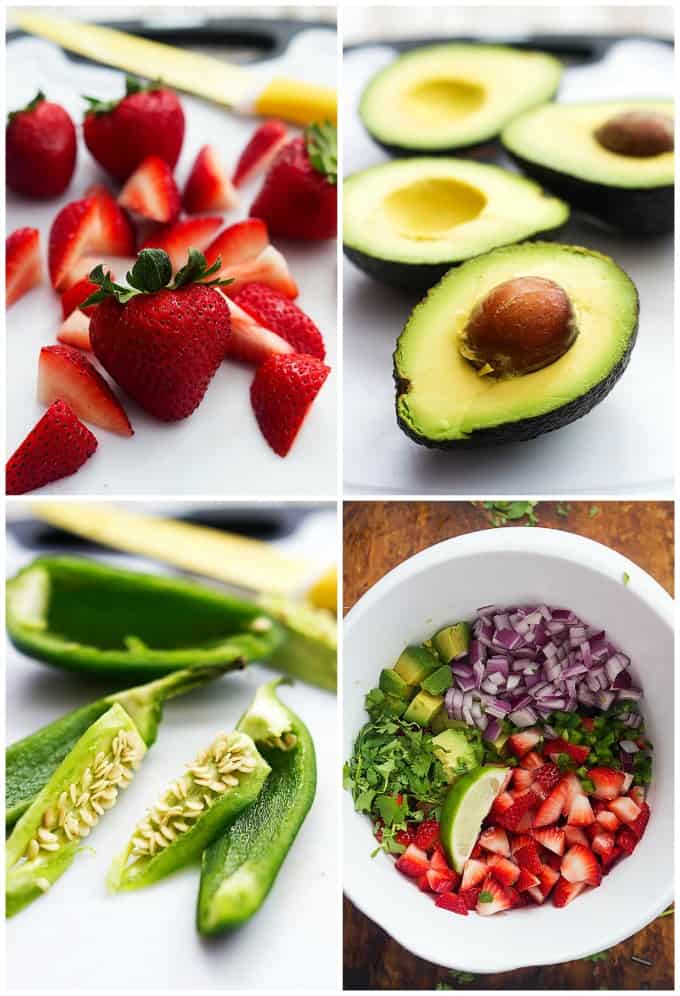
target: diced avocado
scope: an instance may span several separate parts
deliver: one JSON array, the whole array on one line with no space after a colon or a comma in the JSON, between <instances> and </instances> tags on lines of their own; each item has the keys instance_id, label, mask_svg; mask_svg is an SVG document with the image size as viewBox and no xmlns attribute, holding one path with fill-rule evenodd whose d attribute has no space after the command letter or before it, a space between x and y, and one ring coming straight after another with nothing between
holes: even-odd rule
<instances>
[{"instance_id":1,"label":"diced avocado","mask_svg":"<svg viewBox=\"0 0 680 996\"><path fill-rule=\"evenodd\" d=\"M435 696L424 690L421 690L410 703L402 718L407 722L412 722L424 727L430 726L434 718L443 707L443 695Z\"/></svg>"},{"instance_id":2,"label":"diced avocado","mask_svg":"<svg viewBox=\"0 0 680 996\"><path fill-rule=\"evenodd\" d=\"M432 637L432 642L435 649L444 663L448 664L455 658L468 651L471 637L471 628L468 622L460 622L453 625L442 628Z\"/></svg>"},{"instance_id":3,"label":"diced avocado","mask_svg":"<svg viewBox=\"0 0 680 996\"><path fill-rule=\"evenodd\" d=\"M432 741L434 752L444 768L448 780L451 781L480 764L482 759L480 748L470 742L462 729L447 729L434 737Z\"/></svg>"},{"instance_id":4,"label":"diced avocado","mask_svg":"<svg viewBox=\"0 0 680 996\"><path fill-rule=\"evenodd\" d=\"M467 724L462 720L450 719L445 709L443 709L435 717L431 724L432 731L436 734L448 729L465 729Z\"/></svg>"},{"instance_id":5,"label":"diced avocado","mask_svg":"<svg viewBox=\"0 0 680 996\"><path fill-rule=\"evenodd\" d=\"M453 676L449 665L444 665L425 678L422 683L422 688L433 695L441 695L453 684Z\"/></svg>"},{"instance_id":6,"label":"diced avocado","mask_svg":"<svg viewBox=\"0 0 680 996\"><path fill-rule=\"evenodd\" d=\"M413 698L416 689L411 685L407 684L401 676L394 669L383 669L380 675L379 686L386 696L393 696L404 701L408 701Z\"/></svg>"},{"instance_id":7,"label":"diced avocado","mask_svg":"<svg viewBox=\"0 0 680 996\"><path fill-rule=\"evenodd\" d=\"M440 662L432 652L421 646L409 646L403 651L394 667L395 672L403 679L406 684L415 686L421 684L424 678L438 668Z\"/></svg>"}]
</instances>

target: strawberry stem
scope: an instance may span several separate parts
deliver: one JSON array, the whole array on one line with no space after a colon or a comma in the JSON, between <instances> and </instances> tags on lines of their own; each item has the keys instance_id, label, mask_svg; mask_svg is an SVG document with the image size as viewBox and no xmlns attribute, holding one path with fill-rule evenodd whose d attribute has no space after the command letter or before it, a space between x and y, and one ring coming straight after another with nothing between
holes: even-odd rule
<instances>
[{"instance_id":1,"label":"strawberry stem","mask_svg":"<svg viewBox=\"0 0 680 996\"><path fill-rule=\"evenodd\" d=\"M113 297L121 304L125 304L138 294L153 294L165 289L178 289L193 283L199 283L205 286L226 286L234 281L230 278L206 279L221 269L221 257L217 258L212 265L208 266L205 256L193 247L188 250L188 258L186 264L177 271L173 281L172 266L169 256L164 250L149 248L141 251L131 270L126 274L127 286L114 283L101 264L94 268L89 275L89 280L100 288L84 301L82 307L87 307L99 303L108 297Z\"/></svg>"},{"instance_id":2,"label":"strawberry stem","mask_svg":"<svg viewBox=\"0 0 680 996\"><path fill-rule=\"evenodd\" d=\"M126 89L124 97L108 101L104 101L96 98L83 95L83 99L90 105L87 113L93 113L96 115L101 115L109 113L116 109L121 102L127 97L137 93L162 89L163 85L162 81L158 80L145 83L141 80L131 76L126 76Z\"/></svg>"},{"instance_id":3,"label":"strawberry stem","mask_svg":"<svg viewBox=\"0 0 680 996\"><path fill-rule=\"evenodd\" d=\"M337 131L334 125L327 121L321 124L313 124L306 129L304 134L307 153L312 167L332 185L337 185Z\"/></svg>"},{"instance_id":4,"label":"strawberry stem","mask_svg":"<svg viewBox=\"0 0 680 996\"><path fill-rule=\"evenodd\" d=\"M9 112L8 117L8 122L14 119L18 115L24 113L29 113L35 110L40 103L46 100L45 94L39 90L35 97L23 108L15 111Z\"/></svg>"}]
</instances>

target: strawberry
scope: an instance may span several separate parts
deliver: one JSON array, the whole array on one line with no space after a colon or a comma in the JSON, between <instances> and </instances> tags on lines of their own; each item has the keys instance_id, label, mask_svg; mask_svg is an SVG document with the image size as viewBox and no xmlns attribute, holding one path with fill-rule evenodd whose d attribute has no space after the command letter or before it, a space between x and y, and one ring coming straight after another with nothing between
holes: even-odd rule
<instances>
[{"instance_id":1,"label":"strawberry","mask_svg":"<svg viewBox=\"0 0 680 996\"><path fill-rule=\"evenodd\" d=\"M533 770L533 777L535 781L545 792L547 796L559 783L561 779L561 775L558 767L551 763L547 763Z\"/></svg>"},{"instance_id":2,"label":"strawberry","mask_svg":"<svg viewBox=\"0 0 680 996\"><path fill-rule=\"evenodd\" d=\"M641 807L645 801L646 796L644 787L639 785L633 785L627 795L635 801L637 805Z\"/></svg>"},{"instance_id":3,"label":"strawberry","mask_svg":"<svg viewBox=\"0 0 680 996\"><path fill-rule=\"evenodd\" d=\"M221 278L232 280L226 290L229 296L233 297L246 285L252 283L261 283L269 286L291 300L298 296L298 287L290 273L285 259L281 253L269 244L259 255L235 264L227 265L223 263L218 273Z\"/></svg>"},{"instance_id":4,"label":"strawberry","mask_svg":"<svg viewBox=\"0 0 680 996\"><path fill-rule=\"evenodd\" d=\"M316 358L302 354L273 354L257 370L251 386L251 402L260 430L270 446L279 456L284 457L288 454L300 430L308 412L330 371L328 367Z\"/></svg>"},{"instance_id":5,"label":"strawberry","mask_svg":"<svg viewBox=\"0 0 680 996\"><path fill-rule=\"evenodd\" d=\"M643 836L650 817L650 808L648 804L643 801L640 807L640 812L637 818L629 824L630 828L637 838L639 840Z\"/></svg>"},{"instance_id":6,"label":"strawberry","mask_svg":"<svg viewBox=\"0 0 680 996\"><path fill-rule=\"evenodd\" d=\"M517 835L512 835L510 842L512 856L521 848L528 845L535 845L534 838L528 834L521 834Z\"/></svg>"},{"instance_id":7,"label":"strawberry","mask_svg":"<svg viewBox=\"0 0 680 996\"><path fill-rule=\"evenodd\" d=\"M597 859L590 848L576 843L570 847L562 860L561 869L562 876L569 882L581 882L595 886L599 885L601 880L601 870Z\"/></svg>"},{"instance_id":8,"label":"strawberry","mask_svg":"<svg viewBox=\"0 0 680 996\"><path fill-rule=\"evenodd\" d=\"M462 897L452 892L448 892L437 896L435 902L435 906L465 916L468 914L468 906Z\"/></svg>"},{"instance_id":9,"label":"strawberry","mask_svg":"<svg viewBox=\"0 0 680 996\"><path fill-rule=\"evenodd\" d=\"M568 825L564 827L565 840L566 846L577 845L589 846L589 841L584 831L581 827Z\"/></svg>"},{"instance_id":10,"label":"strawberry","mask_svg":"<svg viewBox=\"0 0 680 996\"><path fill-rule=\"evenodd\" d=\"M427 872L417 878L416 883L420 890L429 894L431 891L429 883L427 876Z\"/></svg>"},{"instance_id":11,"label":"strawberry","mask_svg":"<svg viewBox=\"0 0 680 996\"><path fill-rule=\"evenodd\" d=\"M521 792L526 790L533 784L534 780L533 773L528 770L518 766L512 770L512 779L513 789Z\"/></svg>"},{"instance_id":12,"label":"strawberry","mask_svg":"<svg viewBox=\"0 0 680 996\"><path fill-rule=\"evenodd\" d=\"M429 869L429 861L427 855L414 844L410 844L405 851L396 861L396 867L400 872L408 877L414 878L418 878L426 874Z\"/></svg>"},{"instance_id":13,"label":"strawberry","mask_svg":"<svg viewBox=\"0 0 680 996\"><path fill-rule=\"evenodd\" d=\"M525 729L508 737L507 744L516 757L521 758L535 747L542 739L540 732L534 729Z\"/></svg>"},{"instance_id":14,"label":"strawberry","mask_svg":"<svg viewBox=\"0 0 680 996\"><path fill-rule=\"evenodd\" d=\"M308 127L303 136L290 141L278 152L270 167L261 190L250 208L250 216L259 218L265 221L271 233L289 238L309 240L334 238L337 232L337 139L335 127L327 123Z\"/></svg>"},{"instance_id":15,"label":"strawberry","mask_svg":"<svg viewBox=\"0 0 680 996\"><path fill-rule=\"evenodd\" d=\"M584 729L590 733L592 733L594 729L594 718L590 717L581 717L581 724Z\"/></svg>"},{"instance_id":16,"label":"strawberry","mask_svg":"<svg viewBox=\"0 0 680 996\"><path fill-rule=\"evenodd\" d=\"M24 108L10 113L6 130L6 182L10 188L21 195L37 198L51 198L62 194L71 182L76 162L76 131L72 120L66 111L58 104L47 101L43 93L39 91L35 98Z\"/></svg>"},{"instance_id":17,"label":"strawberry","mask_svg":"<svg viewBox=\"0 0 680 996\"><path fill-rule=\"evenodd\" d=\"M118 197L118 203L135 215L151 221L166 223L173 223L180 214L180 196L170 168L165 161L158 156L149 156L141 162L126 182Z\"/></svg>"},{"instance_id":18,"label":"strawberry","mask_svg":"<svg viewBox=\"0 0 680 996\"><path fill-rule=\"evenodd\" d=\"M512 805L503 815L501 821L504 827L510 831L514 831L528 829L533 825L533 820L529 821L528 826L524 818L529 812L539 801L537 797L531 790L527 790L525 793L517 797Z\"/></svg>"},{"instance_id":19,"label":"strawberry","mask_svg":"<svg viewBox=\"0 0 680 996\"><path fill-rule=\"evenodd\" d=\"M211 264L219 257L224 267L228 267L258 257L269 245L269 237L266 225L260 219L250 218L227 227L215 238L205 250L206 259Z\"/></svg>"},{"instance_id":20,"label":"strawberry","mask_svg":"<svg viewBox=\"0 0 680 996\"><path fill-rule=\"evenodd\" d=\"M525 868L521 868L520 873L515 886L518 891L521 892L540 885L540 878Z\"/></svg>"},{"instance_id":21,"label":"strawberry","mask_svg":"<svg viewBox=\"0 0 680 996\"><path fill-rule=\"evenodd\" d=\"M634 850L638 842L638 838L630 827L623 827L616 833L616 845L627 855L631 854Z\"/></svg>"},{"instance_id":22,"label":"strawberry","mask_svg":"<svg viewBox=\"0 0 680 996\"><path fill-rule=\"evenodd\" d=\"M33 287L42 282L42 270L40 258L40 238L39 231L34 228L21 228L11 233L6 240L6 257L5 261L6 275L6 307L9 307Z\"/></svg>"},{"instance_id":23,"label":"strawberry","mask_svg":"<svg viewBox=\"0 0 680 996\"><path fill-rule=\"evenodd\" d=\"M425 873L430 890L436 893L450 892L455 886L457 875L431 868Z\"/></svg>"},{"instance_id":24,"label":"strawberry","mask_svg":"<svg viewBox=\"0 0 680 996\"><path fill-rule=\"evenodd\" d=\"M558 881L560 877L559 871L554 869L547 865L544 865L539 876L540 882L539 887L545 899L549 895L555 885Z\"/></svg>"},{"instance_id":25,"label":"strawberry","mask_svg":"<svg viewBox=\"0 0 680 996\"><path fill-rule=\"evenodd\" d=\"M468 910L472 910L476 908L481 890L481 884L467 889L460 889L458 893L459 898L463 901Z\"/></svg>"},{"instance_id":26,"label":"strawberry","mask_svg":"<svg viewBox=\"0 0 680 996\"><path fill-rule=\"evenodd\" d=\"M578 766L583 765L590 753L590 747L583 745L568 743L566 749L573 762Z\"/></svg>"},{"instance_id":27,"label":"strawberry","mask_svg":"<svg viewBox=\"0 0 680 996\"><path fill-rule=\"evenodd\" d=\"M478 898L477 909L478 915L487 916L509 909L512 905L512 899L503 885L498 882L491 876L487 876L483 884Z\"/></svg>"},{"instance_id":28,"label":"strawberry","mask_svg":"<svg viewBox=\"0 0 680 996\"><path fill-rule=\"evenodd\" d=\"M514 855L515 860L520 867L525 869L534 875L540 877L543 865L539 857L535 843L520 848Z\"/></svg>"},{"instance_id":29,"label":"strawberry","mask_svg":"<svg viewBox=\"0 0 680 996\"><path fill-rule=\"evenodd\" d=\"M601 856L603 875L607 875L616 862L617 862L624 852L622 848L616 843L608 857Z\"/></svg>"},{"instance_id":30,"label":"strawberry","mask_svg":"<svg viewBox=\"0 0 680 996\"><path fill-rule=\"evenodd\" d=\"M601 857L603 861L609 861L614 848L616 845L614 834L604 831L598 833L592 838L591 845L593 852Z\"/></svg>"},{"instance_id":31,"label":"strawberry","mask_svg":"<svg viewBox=\"0 0 680 996\"><path fill-rule=\"evenodd\" d=\"M255 131L238 159L232 180L234 187L238 187L245 183L258 173L263 171L267 168L286 141L288 137L287 129L283 123L277 120L269 120L262 123Z\"/></svg>"},{"instance_id":32,"label":"strawberry","mask_svg":"<svg viewBox=\"0 0 680 996\"><path fill-rule=\"evenodd\" d=\"M61 294L62 315L64 319L68 318L76 309L80 309L84 301L98 290L97 285L93 284L88 276L79 280ZM91 315L96 305L92 305L82 310L84 314ZM115 279L114 274L109 270L108 275L111 280Z\"/></svg>"},{"instance_id":33,"label":"strawberry","mask_svg":"<svg viewBox=\"0 0 680 996\"><path fill-rule=\"evenodd\" d=\"M220 164L218 155L214 147L207 145L200 149L189 176L182 195L182 204L185 211L190 214L197 214L214 211L228 211L234 208L238 202L238 196L231 182L225 174Z\"/></svg>"},{"instance_id":34,"label":"strawberry","mask_svg":"<svg viewBox=\"0 0 680 996\"><path fill-rule=\"evenodd\" d=\"M597 823L605 830L611 832L616 831L621 824L617 816L608 810L604 810L597 814L596 819Z\"/></svg>"},{"instance_id":35,"label":"strawberry","mask_svg":"<svg viewBox=\"0 0 680 996\"><path fill-rule=\"evenodd\" d=\"M564 831L555 827L551 827L543 829L533 829L533 835L534 839L543 846L555 854L560 855L564 854L565 840L565 836Z\"/></svg>"},{"instance_id":36,"label":"strawberry","mask_svg":"<svg viewBox=\"0 0 680 996\"><path fill-rule=\"evenodd\" d=\"M580 793L574 796L570 806L567 819L570 826L586 826L595 822L595 818L589 801L585 794Z\"/></svg>"},{"instance_id":37,"label":"strawberry","mask_svg":"<svg viewBox=\"0 0 680 996\"><path fill-rule=\"evenodd\" d=\"M572 744L559 737L546 743L544 749L544 753L552 759L562 754L566 754L579 766L583 764L590 752L590 748L583 745Z\"/></svg>"},{"instance_id":38,"label":"strawberry","mask_svg":"<svg viewBox=\"0 0 680 996\"><path fill-rule=\"evenodd\" d=\"M407 847L414 842L414 835L410 829L402 830L395 833L395 841L402 846Z\"/></svg>"},{"instance_id":39,"label":"strawberry","mask_svg":"<svg viewBox=\"0 0 680 996\"><path fill-rule=\"evenodd\" d=\"M501 821L504 814L508 809L514 805L514 798L508 791L502 792L495 799L489 814L492 819Z\"/></svg>"},{"instance_id":40,"label":"strawberry","mask_svg":"<svg viewBox=\"0 0 680 996\"><path fill-rule=\"evenodd\" d=\"M170 225L160 228L147 237L140 249L154 248L161 249L169 255L173 270L179 269L186 259L190 248L203 251L210 242L216 232L222 224L221 217L205 217L179 221Z\"/></svg>"},{"instance_id":41,"label":"strawberry","mask_svg":"<svg viewBox=\"0 0 680 996\"><path fill-rule=\"evenodd\" d=\"M614 769L603 767L595 767L588 770L588 777L593 783L595 787L593 794L595 798L602 800L610 801L615 799L621 794L624 780L624 773Z\"/></svg>"},{"instance_id":42,"label":"strawberry","mask_svg":"<svg viewBox=\"0 0 680 996\"><path fill-rule=\"evenodd\" d=\"M38 381L38 399L40 403L48 405L57 400L64 401L76 415L86 421L123 436L133 436L132 427L120 403L105 380L85 357L76 349L63 345L42 347L40 354Z\"/></svg>"},{"instance_id":43,"label":"strawberry","mask_svg":"<svg viewBox=\"0 0 680 996\"><path fill-rule=\"evenodd\" d=\"M99 231L91 246L92 249L98 250L114 256L121 256L125 257L135 255L135 249L136 241L134 229L127 215L110 192L102 185L94 185L86 191L86 197L94 197L97 203L99 214Z\"/></svg>"},{"instance_id":44,"label":"strawberry","mask_svg":"<svg viewBox=\"0 0 680 996\"><path fill-rule=\"evenodd\" d=\"M469 858L464 865L463 870L461 886L461 890L468 890L481 883L487 875L487 867L485 862L480 860Z\"/></svg>"},{"instance_id":45,"label":"strawberry","mask_svg":"<svg viewBox=\"0 0 680 996\"><path fill-rule=\"evenodd\" d=\"M440 829L438 821L432 820L426 820L419 825L415 833L415 841L418 847L426 851L431 851L439 841L440 837Z\"/></svg>"},{"instance_id":46,"label":"strawberry","mask_svg":"<svg viewBox=\"0 0 680 996\"><path fill-rule=\"evenodd\" d=\"M543 849L541 856L543 863L554 870L560 871L562 854L561 856L545 849ZM566 842L566 836L565 838L565 844Z\"/></svg>"},{"instance_id":47,"label":"strawberry","mask_svg":"<svg viewBox=\"0 0 680 996\"><path fill-rule=\"evenodd\" d=\"M210 382L224 358L230 333L229 309L210 278L216 269L207 267L204 256L190 249L188 264L172 278L172 268L166 252L146 249L140 253L128 278L131 287L119 286L106 277L100 265L89 277L101 290L85 303L98 305L90 321L90 337L93 353L115 381L149 413L165 421L179 420L190 415L201 402Z\"/></svg>"},{"instance_id":48,"label":"strawberry","mask_svg":"<svg viewBox=\"0 0 680 996\"><path fill-rule=\"evenodd\" d=\"M581 882L570 882L562 877L558 882L553 893L553 903L555 907L561 908L566 906L582 892L585 887L585 883Z\"/></svg>"},{"instance_id":49,"label":"strawberry","mask_svg":"<svg viewBox=\"0 0 680 996\"><path fill-rule=\"evenodd\" d=\"M57 334L57 340L61 343L87 351L91 351L91 346L89 332L90 318L79 309L75 309L68 317L59 328Z\"/></svg>"},{"instance_id":50,"label":"strawberry","mask_svg":"<svg viewBox=\"0 0 680 996\"><path fill-rule=\"evenodd\" d=\"M75 473L97 449L97 439L62 400L53 403L8 461L6 468L6 494L11 495L23 494Z\"/></svg>"},{"instance_id":51,"label":"strawberry","mask_svg":"<svg viewBox=\"0 0 680 996\"><path fill-rule=\"evenodd\" d=\"M478 840L479 844L484 850L499 854L505 857L510 857L510 846L507 834L501 827L491 827L481 833Z\"/></svg>"},{"instance_id":52,"label":"strawberry","mask_svg":"<svg viewBox=\"0 0 680 996\"><path fill-rule=\"evenodd\" d=\"M278 335L260 324L225 294L224 298L229 308L231 324L231 334L228 346L228 355L230 359L258 366L269 356L275 354L290 354L294 353L293 347Z\"/></svg>"},{"instance_id":53,"label":"strawberry","mask_svg":"<svg viewBox=\"0 0 680 996\"><path fill-rule=\"evenodd\" d=\"M620 821L627 824L632 824L637 820L640 814L641 810L634 800L625 796L623 796L608 803L608 809L615 814Z\"/></svg>"},{"instance_id":54,"label":"strawberry","mask_svg":"<svg viewBox=\"0 0 680 996\"><path fill-rule=\"evenodd\" d=\"M534 770L543 766L545 762L541 756L536 751L530 751L521 759L520 766L529 770Z\"/></svg>"},{"instance_id":55,"label":"strawberry","mask_svg":"<svg viewBox=\"0 0 680 996\"><path fill-rule=\"evenodd\" d=\"M562 811L566 800L567 788L565 781L563 779L539 807L534 817L534 826L538 827L551 825L556 823L562 815Z\"/></svg>"},{"instance_id":56,"label":"strawberry","mask_svg":"<svg viewBox=\"0 0 680 996\"><path fill-rule=\"evenodd\" d=\"M562 782L565 790L565 801L563 809L563 815L567 816L571 806L575 797L584 794L581 782L577 775L573 771L569 771L564 777Z\"/></svg>"},{"instance_id":57,"label":"strawberry","mask_svg":"<svg viewBox=\"0 0 680 996\"><path fill-rule=\"evenodd\" d=\"M183 142L185 123L181 104L173 92L155 82L146 86L128 76L126 80L126 94L121 100L105 102L85 97L90 106L83 123L83 133L86 145L97 162L117 181L124 182L130 177L144 159L152 155L160 158L173 170L177 163Z\"/></svg>"},{"instance_id":58,"label":"strawberry","mask_svg":"<svg viewBox=\"0 0 680 996\"><path fill-rule=\"evenodd\" d=\"M230 345L229 356L259 365L271 352L287 352L292 351L313 356L320 360L325 359L325 349L322 336L315 324L302 310L286 297L265 284L253 283L244 286L232 298L238 310L247 313L246 321L238 322L232 310L232 322L235 331L239 328L240 336L235 335ZM271 333L283 341L280 347L276 343L272 348ZM259 329L265 329L265 337L259 334ZM291 348L286 349L284 343Z\"/></svg>"},{"instance_id":59,"label":"strawberry","mask_svg":"<svg viewBox=\"0 0 680 996\"><path fill-rule=\"evenodd\" d=\"M505 886L513 886L517 881L520 874L520 869L513 861L498 854L492 854L489 858L487 864L488 868L495 879Z\"/></svg>"},{"instance_id":60,"label":"strawberry","mask_svg":"<svg viewBox=\"0 0 680 996\"><path fill-rule=\"evenodd\" d=\"M72 276L74 268L82 256L89 251L100 236L100 218L98 201L94 196L69 203L55 217L50 230L48 252L48 262L51 281L54 288L62 291L75 282Z\"/></svg>"}]
</instances>

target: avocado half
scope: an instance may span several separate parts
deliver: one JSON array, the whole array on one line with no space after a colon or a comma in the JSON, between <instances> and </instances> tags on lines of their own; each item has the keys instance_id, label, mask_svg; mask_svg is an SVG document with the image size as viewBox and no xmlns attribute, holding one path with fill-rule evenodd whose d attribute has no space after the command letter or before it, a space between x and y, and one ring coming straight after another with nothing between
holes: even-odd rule
<instances>
[{"instance_id":1,"label":"avocado half","mask_svg":"<svg viewBox=\"0 0 680 996\"><path fill-rule=\"evenodd\" d=\"M546 104L526 112L511 122L502 132L501 141L508 154L524 172L575 207L625 232L642 235L662 234L672 231L674 226L674 155L673 151L647 157L629 156L609 151L598 142L595 133L601 125L621 113L644 110L662 113L673 119L673 102L666 100L628 100L581 104Z\"/></svg>"},{"instance_id":2,"label":"avocado half","mask_svg":"<svg viewBox=\"0 0 680 996\"><path fill-rule=\"evenodd\" d=\"M397 423L417 444L444 449L491 446L528 440L576 421L606 397L625 370L636 338L639 308L637 290L627 274L608 257L584 248L548 243L530 243L498 249L449 272L416 307L399 338L394 356ZM568 294L580 332L574 343L560 359L533 373L501 380L481 375L458 351L459 337L475 305L500 283L522 276L536 276L555 281Z\"/></svg>"},{"instance_id":3,"label":"avocado half","mask_svg":"<svg viewBox=\"0 0 680 996\"><path fill-rule=\"evenodd\" d=\"M370 136L392 155L401 156L420 153L447 154L464 149L470 151L496 138L507 123L518 114L553 97L557 90L562 73L562 64L550 55L493 45L450 43L416 48L399 57L371 79L364 89L359 106L359 115Z\"/></svg>"},{"instance_id":4,"label":"avocado half","mask_svg":"<svg viewBox=\"0 0 680 996\"><path fill-rule=\"evenodd\" d=\"M533 182L499 167L461 159L431 158L414 158L395 161L356 173L346 179L343 186L343 243L346 256L370 276L390 286L419 290L430 288L453 266L495 248L557 231L569 218L569 209L566 203L546 194Z\"/></svg>"}]
</instances>

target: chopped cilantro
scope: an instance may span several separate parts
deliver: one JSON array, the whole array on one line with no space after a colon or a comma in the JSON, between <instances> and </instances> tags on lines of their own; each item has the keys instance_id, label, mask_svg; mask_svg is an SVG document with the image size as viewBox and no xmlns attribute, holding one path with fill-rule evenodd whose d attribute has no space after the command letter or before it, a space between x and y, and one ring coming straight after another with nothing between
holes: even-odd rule
<instances>
[{"instance_id":1,"label":"chopped cilantro","mask_svg":"<svg viewBox=\"0 0 680 996\"><path fill-rule=\"evenodd\" d=\"M624 586L628 585L630 581L630 575L625 570L623 573L623 582Z\"/></svg>"},{"instance_id":2,"label":"chopped cilantro","mask_svg":"<svg viewBox=\"0 0 680 996\"><path fill-rule=\"evenodd\" d=\"M597 505L592 505L589 510L588 514L590 518L597 517L600 513L600 509Z\"/></svg>"},{"instance_id":3,"label":"chopped cilantro","mask_svg":"<svg viewBox=\"0 0 680 996\"><path fill-rule=\"evenodd\" d=\"M511 521L516 521L526 518L526 525L533 526L537 524L539 520L534 510L538 503L537 501L485 501L482 506L488 513L489 521L495 526L501 526Z\"/></svg>"},{"instance_id":4,"label":"chopped cilantro","mask_svg":"<svg viewBox=\"0 0 680 996\"><path fill-rule=\"evenodd\" d=\"M560 516L565 518L569 516L571 509L571 505L568 503L558 503L556 509L556 513Z\"/></svg>"},{"instance_id":5,"label":"chopped cilantro","mask_svg":"<svg viewBox=\"0 0 680 996\"><path fill-rule=\"evenodd\" d=\"M479 893L478 901L482 903L488 903L493 901L493 896L491 892L484 890Z\"/></svg>"}]
</instances>

